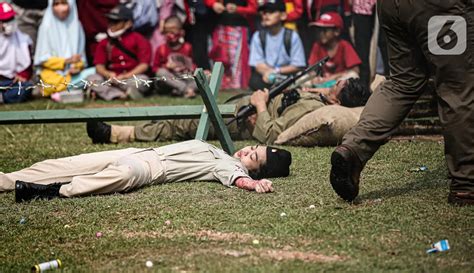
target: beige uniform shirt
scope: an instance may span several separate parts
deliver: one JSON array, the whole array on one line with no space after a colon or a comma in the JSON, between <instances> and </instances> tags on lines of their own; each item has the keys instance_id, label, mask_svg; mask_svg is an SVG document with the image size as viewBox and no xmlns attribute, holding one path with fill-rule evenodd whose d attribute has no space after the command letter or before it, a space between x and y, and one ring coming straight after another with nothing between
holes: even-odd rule
<instances>
[{"instance_id":1,"label":"beige uniform shirt","mask_svg":"<svg viewBox=\"0 0 474 273\"><path fill-rule=\"evenodd\" d=\"M191 140L169 145L154 149L162 158L163 166L165 169L165 182L173 182L190 180L201 181L213 181L217 180L227 186L232 185L238 177L249 177L247 169L241 164L240 160L233 157L227 154L222 150L212 145L200 140Z\"/></svg>"}]
</instances>

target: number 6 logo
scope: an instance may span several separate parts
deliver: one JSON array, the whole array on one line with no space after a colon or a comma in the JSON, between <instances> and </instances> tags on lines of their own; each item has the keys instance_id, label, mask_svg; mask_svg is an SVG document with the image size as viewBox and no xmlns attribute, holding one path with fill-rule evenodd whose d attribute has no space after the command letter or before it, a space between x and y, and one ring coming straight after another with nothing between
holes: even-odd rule
<instances>
[{"instance_id":1,"label":"number 6 logo","mask_svg":"<svg viewBox=\"0 0 474 273\"><path fill-rule=\"evenodd\" d=\"M467 45L467 25L465 19L460 16L432 16L428 22L428 48L431 53L435 55L459 55L465 52Z\"/></svg>"}]
</instances>

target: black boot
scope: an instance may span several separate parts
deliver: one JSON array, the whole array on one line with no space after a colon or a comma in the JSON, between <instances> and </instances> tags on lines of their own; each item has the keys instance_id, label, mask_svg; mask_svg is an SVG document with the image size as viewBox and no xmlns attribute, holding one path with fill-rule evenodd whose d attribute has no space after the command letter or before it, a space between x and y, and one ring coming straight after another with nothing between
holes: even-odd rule
<instances>
[{"instance_id":1,"label":"black boot","mask_svg":"<svg viewBox=\"0 0 474 273\"><path fill-rule=\"evenodd\" d=\"M331 157L331 164L332 164L330 176L330 181L333 188L340 197L347 201L352 202L357 196L359 192L360 176L363 166L356 154L347 147L341 145L336 148Z\"/></svg>"},{"instance_id":2,"label":"black boot","mask_svg":"<svg viewBox=\"0 0 474 273\"><path fill-rule=\"evenodd\" d=\"M91 141L95 144L110 143L111 130L111 126L103 122L97 121L88 121L87 124L87 130L88 136L93 140Z\"/></svg>"},{"instance_id":3,"label":"black boot","mask_svg":"<svg viewBox=\"0 0 474 273\"><path fill-rule=\"evenodd\" d=\"M25 201L28 201L35 198L48 199L57 198L55 197L60 197L59 191L60 187L67 183L57 183L45 185L38 184L21 181L17 180L15 184L15 201L18 203Z\"/></svg>"}]
</instances>

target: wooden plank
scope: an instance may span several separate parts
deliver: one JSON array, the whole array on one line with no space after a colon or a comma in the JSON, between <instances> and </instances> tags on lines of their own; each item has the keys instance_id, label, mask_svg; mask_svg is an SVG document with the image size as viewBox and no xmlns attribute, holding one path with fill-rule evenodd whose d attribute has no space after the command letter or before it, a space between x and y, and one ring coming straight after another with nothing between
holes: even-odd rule
<instances>
[{"instance_id":1,"label":"wooden plank","mask_svg":"<svg viewBox=\"0 0 474 273\"><path fill-rule=\"evenodd\" d=\"M171 119L196 119L200 117L202 112L202 105L190 105L186 106L163 106L141 107L114 108L74 109L46 110L24 111L0 111L0 124L23 124L46 123L59 123L84 122L93 120L102 121L123 121L138 120ZM225 117L234 117L235 105L219 105L219 111Z\"/></svg>"},{"instance_id":2,"label":"wooden plank","mask_svg":"<svg viewBox=\"0 0 474 273\"><path fill-rule=\"evenodd\" d=\"M218 62L214 65L210 80L209 87L213 98L217 98L221 83L224 70L223 66L221 62ZM208 136L209 129L210 123L209 115L206 108L204 106L200 119L195 137L195 139L206 140ZM201 91L201 95L204 91Z\"/></svg>"},{"instance_id":3,"label":"wooden plank","mask_svg":"<svg viewBox=\"0 0 474 273\"><path fill-rule=\"evenodd\" d=\"M195 72L194 76L196 80L197 85L199 89L202 93L201 95L209 114L209 118L210 118L222 147L224 151L231 155L235 152L234 146L228 130L225 124L222 116L216 103L209 87L207 84L207 80L205 75L202 69L198 68Z\"/></svg>"}]
</instances>

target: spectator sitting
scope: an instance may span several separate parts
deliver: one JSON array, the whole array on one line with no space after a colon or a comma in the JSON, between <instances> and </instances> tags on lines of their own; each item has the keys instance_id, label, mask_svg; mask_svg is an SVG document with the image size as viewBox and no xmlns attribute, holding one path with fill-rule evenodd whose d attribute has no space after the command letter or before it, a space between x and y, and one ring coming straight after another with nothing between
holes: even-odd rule
<instances>
[{"instance_id":1,"label":"spectator sitting","mask_svg":"<svg viewBox=\"0 0 474 273\"><path fill-rule=\"evenodd\" d=\"M288 75L296 72L306 65L303 47L298 34L294 31L284 28L283 25L287 17L283 0L274 0L267 2L263 5L259 7L262 19L262 25L264 29L257 32L252 36L249 64L252 68L252 73L249 85L252 90L267 88L271 86L274 80L276 74Z\"/></svg>"},{"instance_id":2,"label":"spectator sitting","mask_svg":"<svg viewBox=\"0 0 474 273\"><path fill-rule=\"evenodd\" d=\"M197 88L194 80L186 80L172 79L186 73L192 73L195 67L192 60L192 45L184 40L185 33L183 29L181 20L176 16L170 16L165 20L163 33L166 38L166 43L157 48L153 65L153 70L158 77L165 77L167 81L158 81L156 86L159 93L170 91L174 95L188 97L186 98L195 97Z\"/></svg>"},{"instance_id":3,"label":"spectator sitting","mask_svg":"<svg viewBox=\"0 0 474 273\"><path fill-rule=\"evenodd\" d=\"M334 12L324 13L316 22L310 24L319 27L320 33L320 37L319 42L314 43L309 58L309 64L313 64L324 57L329 56L330 58L323 68L323 72L322 77L315 78L312 82L315 87L329 87L336 84L337 80L351 77L358 76L359 72L359 66L361 61L352 45L339 37L343 29L343 21L339 14Z\"/></svg>"},{"instance_id":4,"label":"spectator sitting","mask_svg":"<svg viewBox=\"0 0 474 273\"><path fill-rule=\"evenodd\" d=\"M65 91L68 87L68 84L77 85L81 85L83 79L96 72L94 68L86 69L85 41L85 37L83 29L78 17L75 0L52 0L46 10L44 17L39 29L38 38L34 60L34 65L39 67L39 75L41 80L46 84L52 86L43 88L43 96L50 96L54 99L53 93Z\"/></svg>"},{"instance_id":5,"label":"spectator sitting","mask_svg":"<svg viewBox=\"0 0 474 273\"><path fill-rule=\"evenodd\" d=\"M28 80L31 76L31 66L30 47L32 43L30 37L16 28L15 13L11 5L2 1L0 4L0 103L12 103L23 102L30 98L31 94L31 84Z\"/></svg>"},{"instance_id":6,"label":"spectator sitting","mask_svg":"<svg viewBox=\"0 0 474 273\"><path fill-rule=\"evenodd\" d=\"M93 93L104 100L123 99L130 98L135 99L140 98L148 89L146 84L136 85L135 81L130 81L134 76L138 79L145 80L149 78L145 75L148 70L151 56L151 47L148 41L138 33L131 31L133 24L133 11L124 5L118 5L105 15L109 20L109 27L107 31L108 37L100 42L96 50L94 61L97 73L88 77L88 80L94 82L103 82L106 78L110 84L101 84L89 87Z\"/></svg>"}]
</instances>

